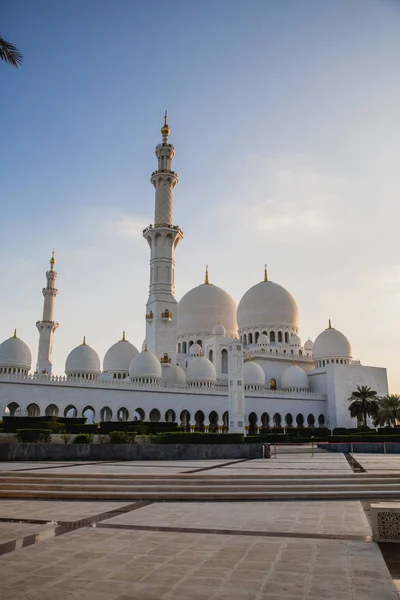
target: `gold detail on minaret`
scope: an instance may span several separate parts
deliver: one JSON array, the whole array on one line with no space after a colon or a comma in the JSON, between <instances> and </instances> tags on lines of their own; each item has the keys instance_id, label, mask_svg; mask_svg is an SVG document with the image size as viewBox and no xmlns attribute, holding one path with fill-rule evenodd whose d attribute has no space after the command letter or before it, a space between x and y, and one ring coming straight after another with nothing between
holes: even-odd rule
<instances>
[{"instance_id":1,"label":"gold detail on minaret","mask_svg":"<svg viewBox=\"0 0 400 600\"><path fill-rule=\"evenodd\" d=\"M86 336L83 337L83 341L82 345L86 345Z\"/></svg>"},{"instance_id":2,"label":"gold detail on minaret","mask_svg":"<svg viewBox=\"0 0 400 600\"><path fill-rule=\"evenodd\" d=\"M209 269L208 265L206 265L205 278L205 284L209 284Z\"/></svg>"},{"instance_id":3,"label":"gold detail on minaret","mask_svg":"<svg viewBox=\"0 0 400 600\"><path fill-rule=\"evenodd\" d=\"M13 338L17 338L17 330L15 327L14 331Z\"/></svg>"},{"instance_id":4,"label":"gold detail on minaret","mask_svg":"<svg viewBox=\"0 0 400 600\"><path fill-rule=\"evenodd\" d=\"M165 111L164 120L164 124L162 128L161 129L161 133L163 137L168 137L170 133L170 129L168 125L168 119L167 110Z\"/></svg>"},{"instance_id":5,"label":"gold detail on minaret","mask_svg":"<svg viewBox=\"0 0 400 600\"><path fill-rule=\"evenodd\" d=\"M265 264L264 271L264 282L268 282L267 266L267 264Z\"/></svg>"},{"instance_id":6,"label":"gold detail on minaret","mask_svg":"<svg viewBox=\"0 0 400 600\"><path fill-rule=\"evenodd\" d=\"M331 320L332 319L329 319L328 324L328 329L332 329Z\"/></svg>"}]
</instances>

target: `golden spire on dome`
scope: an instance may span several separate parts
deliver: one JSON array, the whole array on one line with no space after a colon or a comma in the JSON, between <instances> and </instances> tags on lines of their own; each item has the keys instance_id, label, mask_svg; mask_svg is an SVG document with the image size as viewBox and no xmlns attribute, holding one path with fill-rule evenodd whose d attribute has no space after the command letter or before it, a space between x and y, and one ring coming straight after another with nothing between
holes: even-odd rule
<instances>
[{"instance_id":1,"label":"golden spire on dome","mask_svg":"<svg viewBox=\"0 0 400 600\"><path fill-rule=\"evenodd\" d=\"M165 112L164 119L164 123L161 129L161 133L163 137L167 138L168 137L170 133L170 129L168 125L168 120L167 109Z\"/></svg>"},{"instance_id":2,"label":"golden spire on dome","mask_svg":"<svg viewBox=\"0 0 400 600\"><path fill-rule=\"evenodd\" d=\"M328 329L332 329L331 320L332 319L329 319L328 324Z\"/></svg>"},{"instance_id":3,"label":"golden spire on dome","mask_svg":"<svg viewBox=\"0 0 400 600\"><path fill-rule=\"evenodd\" d=\"M209 269L208 265L206 265L205 278L205 284L209 284Z\"/></svg>"},{"instance_id":4,"label":"golden spire on dome","mask_svg":"<svg viewBox=\"0 0 400 600\"><path fill-rule=\"evenodd\" d=\"M121 341L125 342L126 340L125 334L125 330L123 330L123 333Z\"/></svg>"},{"instance_id":5,"label":"golden spire on dome","mask_svg":"<svg viewBox=\"0 0 400 600\"><path fill-rule=\"evenodd\" d=\"M82 345L86 345L86 336L83 337L83 341Z\"/></svg>"},{"instance_id":6,"label":"golden spire on dome","mask_svg":"<svg viewBox=\"0 0 400 600\"><path fill-rule=\"evenodd\" d=\"M144 345L144 352L148 352L148 347L146 342Z\"/></svg>"},{"instance_id":7,"label":"golden spire on dome","mask_svg":"<svg viewBox=\"0 0 400 600\"><path fill-rule=\"evenodd\" d=\"M267 264L265 264L264 269L264 282L268 282L267 266Z\"/></svg>"},{"instance_id":8,"label":"golden spire on dome","mask_svg":"<svg viewBox=\"0 0 400 600\"><path fill-rule=\"evenodd\" d=\"M13 338L17 338L17 330L15 327L14 331Z\"/></svg>"}]
</instances>

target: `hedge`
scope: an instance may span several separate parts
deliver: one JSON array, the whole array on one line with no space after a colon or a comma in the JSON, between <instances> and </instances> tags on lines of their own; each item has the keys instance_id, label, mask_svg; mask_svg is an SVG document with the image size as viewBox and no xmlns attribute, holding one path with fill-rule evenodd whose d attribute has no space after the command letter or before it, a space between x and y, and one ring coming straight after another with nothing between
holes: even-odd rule
<instances>
[{"instance_id":1,"label":"hedge","mask_svg":"<svg viewBox=\"0 0 400 600\"><path fill-rule=\"evenodd\" d=\"M93 440L93 434L85 433L81 433L77 435L73 441L74 444L91 444Z\"/></svg>"},{"instance_id":2,"label":"hedge","mask_svg":"<svg viewBox=\"0 0 400 600\"><path fill-rule=\"evenodd\" d=\"M229 433L225 434L215 433L204 433L196 432L192 433L180 432L164 432L166 433L161 433L151 436L151 442L158 444L235 444L243 443L243 434L237 433Z\"/></svg>"},{"instance_id":3,"label":"hedge","mask_svg":"<svg viewBox=\"0 0 400 600\"><path fill-rule=\"evenodd\" d=\"M77 434L96 434L98 431L98 425L96 424L73 424L71 425L67 425L66 429L68 433Z\"/></svg>"},{"instance_id":4,"label":"hedge","mask_svg":"<svg viewBox=\"0 0 400 600\"><path fill-rule=\"evenodd\" d=\"M50 429L40 429L34 428L36 429L18 429L16 432L18 441L22 443L49 443L51 440L51 433L52 433Z\"/></svg>"},{"instance_id":5,"label":"hedge","mask_svg":"<svg viewBox=\"0 0 400 600\"><path fill-rule=\"evenodd\" d=\"M108 434L109 436L109 443L114 444L134 443L137 433L133 431L134 432L128 431L112 431Z\"/></svg>"}]
</instances>

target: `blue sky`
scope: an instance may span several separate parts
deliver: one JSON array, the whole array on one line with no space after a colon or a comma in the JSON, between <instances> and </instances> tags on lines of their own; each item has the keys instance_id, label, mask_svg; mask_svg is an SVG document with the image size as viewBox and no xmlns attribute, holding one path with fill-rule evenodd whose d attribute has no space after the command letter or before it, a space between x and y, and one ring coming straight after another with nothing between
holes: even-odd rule
<instances>
[{"instance_id":1,"label":"blue sky","mask_svg":"<svg viewBox=\"0 0 400 600\"><path fill-rule=\"evenodd\" d=\"M262 277L264 263L268 262L270 278L290 290L299 305L301 339L315 338L331 317L333 325L350 337L354 356L366 364L388 366L391 392L400 392L398 360L400 277L399 235L400 147L399 105L400 3L394 0L248 0L141 2L133 0L68 0L2 0L0 7L0 32L22 50L26 61L20 70L0 63L2 142L0 150L0 248L2 260L2 293L0 297L0 339L9 338L15 326L31 348L36 361L37 337L35 323L41 316L45 272L53 246L56 251L59 294L56 307L55 370L62 373L66 355L84 336L101 356L126 328L128 339L140 347L144 337L144 308L147 297L149 252L140 230L153 219L154 194L149 178L157 163L154 155L164 110L168 109L176 155L174 166L181 179L175 193L174 220L186 234L177 252L177 298L203 281L204 265L209 263L211 281L227 290L237 300Z\"/></svg>"}]
</instances>

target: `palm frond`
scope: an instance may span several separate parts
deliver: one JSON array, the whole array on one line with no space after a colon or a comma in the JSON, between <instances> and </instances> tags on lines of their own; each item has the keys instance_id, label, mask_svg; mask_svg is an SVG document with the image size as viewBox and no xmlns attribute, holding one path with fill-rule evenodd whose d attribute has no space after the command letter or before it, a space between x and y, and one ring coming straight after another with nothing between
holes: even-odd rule
<instances>
[{"instance_id":1,"label":"palm frond","mask_svg":"<svg viewBox=\"0 0 400 600\"><path fill-rule=\"evenodd\" d=\"M8 63L17 68L18 66L22 64L23 60L23 56L17 47L10 43L0 36L0 59Z\"/></svg>"}]
</instances>

